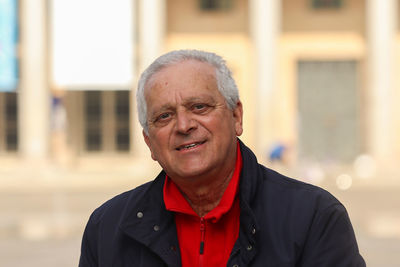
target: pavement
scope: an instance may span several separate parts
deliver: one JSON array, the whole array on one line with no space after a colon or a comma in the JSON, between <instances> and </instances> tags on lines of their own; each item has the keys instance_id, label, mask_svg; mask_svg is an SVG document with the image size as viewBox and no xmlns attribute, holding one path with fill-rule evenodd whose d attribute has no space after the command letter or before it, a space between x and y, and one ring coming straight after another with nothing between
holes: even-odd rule
<instances>
[{"instance_id":1,"label":"pavement","mask_svg":"<svg viewBox=\"0 0 400 267\"><path fill-rule=\"evenodd\" d=\"M146 179L132 179L132 170L112 171L74 171L54 168L43 171L17 171L9 169L0 169L0 267L20 267L24 266L37 267L70 267L78 265L81 236L90 213L102 203L113 196L143 183ZM307 180L328 190L334 195L346 206L353 224L361 253L365 259L368 267L400 267L400 176L395 169L384 174L378 173L367 179L355 179L353 173L347 171L346 177L341 174L347 168L342 168L333 171L318 181ZM150 169L149 174L141 177L152 177L157 173L157 169ZM340 178L345 178L345 187L340 182Z\"/></svg>"}]
</instances>

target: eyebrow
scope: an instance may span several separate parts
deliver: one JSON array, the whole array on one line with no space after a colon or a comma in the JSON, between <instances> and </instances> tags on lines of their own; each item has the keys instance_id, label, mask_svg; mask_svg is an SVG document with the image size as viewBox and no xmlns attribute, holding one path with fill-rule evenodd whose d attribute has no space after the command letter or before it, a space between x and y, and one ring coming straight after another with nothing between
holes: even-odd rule
<instances>
[{"instance_id":1,"label":"eyebrow","mask_svg":"<svg viewBox=\"0 0 400 267\"><path fill-rule=\"evenodd\" d=\"M190 98L186 99L185 100L183 103L184 106L194 103L199 102L212 102L212 103L216 102L214 98L212 96L204 94L203 94L199 96L188 97Z\"/></svg>"},{"instance_id":2,"label":"eyebrow","mask_svg":"<svg viewBox=\"0 0 400 267\"><path fill-rule=\"evenodd\" d=\"M153 118L153 117L158 115L158 114L163 112L164 111L170 110L174 109L172 105L168 104L165 104L159 107L156 107L150 114L149 118Z\"/></svg>"},{"instance_id":3,"label":"eyebrow","mask_svg":"<svg viewBox=\"0 0 400 267\"><path fill-rule=\"evenodd\" d=\"M214 98L212 96L204 94L202 94L202 95L190 97L184 100L182 105L185 106L185 107L197 102L204 103L204 102L209 103L214 103L216 102ZM162 111L174 110L175 108L174 106L168 103L165 104L155 108L154 111L155 112L150 113L150 116L148 117L152 118L160 113L164 112Z\"/></svg>"}]
</instances>

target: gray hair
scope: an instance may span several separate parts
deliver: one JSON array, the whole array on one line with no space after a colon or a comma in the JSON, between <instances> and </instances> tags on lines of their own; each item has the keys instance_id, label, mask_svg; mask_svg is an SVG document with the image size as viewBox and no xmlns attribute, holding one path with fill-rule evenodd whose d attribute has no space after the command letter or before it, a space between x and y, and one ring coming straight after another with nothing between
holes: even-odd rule
<instances>
[{"instance_id":1,"label":"gray hair","mask_svg":"<svg viewBox=\"0 0 400 267\"><path fill-rule=\"evenodd\" d=\"M176 50L165 54L157 58L141 75L138 83L138 87L136 95L139 121L146 134L148 134L147 109L147 104L145 98L145 86L152 76L164 68L177 63L187 60L195 60L207 63L215 67L216 77L218 89L225 99L228 107L232 110L235 108L239 100L239 96L238 89L230 71L226 65L225 60L221 57L214 53L196 50Z\"/></svg>"}]
</instances>

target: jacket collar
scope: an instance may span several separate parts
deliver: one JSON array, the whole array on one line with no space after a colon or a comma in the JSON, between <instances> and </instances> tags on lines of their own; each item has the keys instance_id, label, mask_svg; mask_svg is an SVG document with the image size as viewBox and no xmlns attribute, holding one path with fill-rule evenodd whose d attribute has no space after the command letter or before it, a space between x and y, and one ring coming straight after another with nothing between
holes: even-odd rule
<instances>
[{"instance_id":1,"label":"jacket collar","mask_svg":"<svg viewBox=\"0 0 400 267\"><path fill-rule=\"evenodd\" d=\"M181 266L181 260L179 247L173 213L166 210L164 203L162 194L165 177L165 173L163 170L153 182L149 183L142 195L132 194L124 211L120 223L120 229L127 235L150 249L164 260L168 266Z\"/></svg>"},{"instance_id":2,"label":"jacket collar","mask_svg":"<svg viewBox=\"0 0 400 267\"><path fill-rule=\"evenodd\" d=\"M240 228L239 237L233 249L229 263L235 256L235 252L237 253L241 263L240 265L248 266L251 261L256 254L257 248L256 238L259 232L260 228L253 210L253 207L258 204L256 203L258 190L262 182L262 176L260 172L260 166L257 161L257 159L253 152L239 140L240 147L242 155L243 164L239 188L240 192L240 207L241 211L240 220Z\"/></svg>"},{"instance_id":3,"label":"jacket collar","mask_svg":"<svg viewBox=\"0 0 400 267\"><path fill-rule=\"evenodd\" d=\"M260 173L260 165L259 165L256 157L252 151L239 139L240 150L241 149L243 165L242 170L240 184L240 195L241 199L247 203L251 204L255 198L258 187L259 188L261 176Z\"/></svg>"}]
</instances>

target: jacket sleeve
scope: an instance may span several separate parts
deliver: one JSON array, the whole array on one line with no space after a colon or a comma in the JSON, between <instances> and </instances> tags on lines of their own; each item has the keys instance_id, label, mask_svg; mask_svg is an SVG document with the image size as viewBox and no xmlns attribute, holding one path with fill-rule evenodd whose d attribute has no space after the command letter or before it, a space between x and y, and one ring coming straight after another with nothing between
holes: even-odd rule
<instances>
[{"instance_id":1,"label":"jacket sleeve","mask_svg":"<svg viewBox=\"0 0 400 267\"><path fill-rule=\"evenodd\" d=\"M316 215L310 228L309 233L303 252L299 266L306 267L314 266L335 267L339 266L344 267L362 267L366 266L364 261L359 252L354 232L348 215L344 206L339 203L336 203L316 214Z\"/></svg>"},{"instance_id":2,"label":"jacket sleeve","mask_svg":"<svg viewBox=\"0 0 400 267\"><path fill-rule=\"evenodd\" d=\"M83 235L81 247L81 253L79 263L79 267L96 267L98 266L97 247L98 242L97 233L97 225L94 221L94 215L92 214L87 224Z\"/></svg>"}]
</instances>

